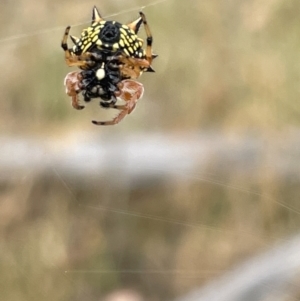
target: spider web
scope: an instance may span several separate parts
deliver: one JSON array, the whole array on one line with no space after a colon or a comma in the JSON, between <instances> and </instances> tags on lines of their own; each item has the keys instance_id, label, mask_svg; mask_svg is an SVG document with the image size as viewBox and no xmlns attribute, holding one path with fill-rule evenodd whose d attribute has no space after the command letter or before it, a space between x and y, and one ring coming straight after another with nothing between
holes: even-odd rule
<instances>
[{"instance_id":1,"label":"spider web","mask_svg":"<svg viewBox=\"0 0 300 301\"><path fill-rule=\"evenodd\" d=\"M63 32L64 31L66 26L62 25L63 26L59 26L52 28L48 28L32 32L29 32L12 36L0 38L0 43L4 43L16 40L23 39L30 37L39 36L49 33L57 31ZM119 12L107 15L104 15L103 18L110 18L114 17L131 12L146 9L146 8L160 4L164 2L171 1L175 1L173 0L157 0L159 1L154 1L148 4L140 6L135 6L125 10L119 11ZM85 22L77 23L70 26L73 27L78 27L84 25L90 24L90 20L86 20Z\"/></svg>"},{"instance_id":2,"label":"spider web","mask_svg":"<svg viewBox=\"0 0 300 301\"><path fill-rule=\"evenodd\" d=\"M15 200L28 212L27 218L32 219L32 225L24 227L29 229L23 244L26 250L24 257L37 255L46 272L36 267L40 275L29 270L25 263L33 264L31 260L23 258L10 246L17 274L25 279L24 283L33 288L32 281L41 276L53 275L53 269L64 275L63 285L69 286L61 300L94 300L122 287L139 291L150 300L169 299L184 294L220 276L234 273L234 266L255 254L272 248L277 244L289 243L288 236L299 231L298 221L300 212L298 204L289 200L276 186L281 179L268 165L260 170L255 159L250 162L255 166L248 166L246 160L230 157L230 151L238 155L243 154L243 146L238 153L239 146L220 135L211 134L210 138L195 135L178 141L172 136L148 132L134 136L118 127L122 133L110 139L113 129L108 129L108 134L93 135L99 128L78 134L76 126L73 134L60 138L61 144L52 146L52 139L46 140L41 154L35 153L24 163L26 172L21 181L17 175L15 181L16 193L9 192L7 198ZM262 278L261 285L266 292L275 292L288 300L297 300L293 291L299 291L300 285L289 278L282 281L290 290L290 292L273 282ZM45 33L63 32L65 25L0 38L0 45L29 38L42 38ZM108 18L151 7L159 9L166 2L172 3L172 9L180 3L170 0L162 0L128 8L103 17ZM216 170L212 161L212 168L200 161L195 152L206 158L220 160L224 167ZM247 149L255 148L250 157L264 148L264 140L257 139ZM50 168L46 176L30 167L34 164ZM253 169L258 172L254 181L244 175ZM157 110L166 109L161 103L152 101ZM36 292L23 290L24 295L34 297ZM77 27L89 24L88 20L71 25ZM186 33L184 28L177 31L178 36L184 37ZM289 178L286 185L297 191ZM235 162L243 162L242 168L234 167ZM30 151L35 150L34 142L27 146ZM293 153L287 156L288 161L293 162ZM250 284L256 275L244 280ZM23 241L17 234L13 242ZM47 294L41 289L43 299L47 300ZM138 120L137 115L130 115L132 121ZM63 147L65 140L69 138L68 147ZM41 243L35 242L34 235L41 239ZM170 69L175 73L181 74L182 70ZM161 58L161 65L167 64L165 59ZM174 85L168 85L166 90L172 90ZM267 173L265 179L259 171ZM197 300L194 296L185 300ZM225 169L232 168L234 172L229 172ZM236 300L232 291L231 300ZM199 257L204 257L199 265ZM192 33L197 38L198 32ZM88 151L82 152L85 146ZM286 264L283 260L281 266Z\"/></svg>"}]
</instances>

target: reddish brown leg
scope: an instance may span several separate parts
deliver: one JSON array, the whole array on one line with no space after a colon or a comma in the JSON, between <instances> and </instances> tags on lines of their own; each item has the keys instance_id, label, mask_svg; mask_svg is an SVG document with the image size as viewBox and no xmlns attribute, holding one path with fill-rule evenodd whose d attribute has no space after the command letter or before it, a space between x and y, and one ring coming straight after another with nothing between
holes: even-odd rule
<instances>
[{"instance_id":1,"label":"reddish brown leg","mask_svg":"<svg viewBox=\"0 0 300 301\"><path fill-rule=\"evenodd\" d=\"M93 119L92 123L96 125L113 125L117 124L127 115L131 113L134 109L136 105L138 100L142 97L144 90L144 88L142 84L138 82L131 80L124 80L119 84L119 88L121 92L121 93L119 97L126 102L125 105L114 105L108 106L119 110L120 110L120 112L116 117L109 121L94 121Z\"/></svg>"},{"instance_id":2,"label":"reddish brown leg","mask_svg":"<svg viewBox=\"0 0 300 301\"><path fill-rule=\"evenodd\" d=\"M133 79L137 79L141 74L144 70L148 70L150 67L152 71L152 68L149 63L146 59L133 58L129 57L119 56L119 61L123 63L125 65L121 65L120 68L122 75L127 76Z\"/></svg>"},{"instance_id":3,"label":"reddish brown leg","mask_svg":"<svg viewBox=\"0 0 300 301\"><path fill-rule=\"evenodd\" d=\"M80 110L81 110L85 107L81 105L79 105L79 101L78 94L81 90L80 84L82 79L81 73L77 71L75 71L67 74L67 75L65 78L64 84L66 88L66 91L67 95L71 96L72 100L72 105L75 109Z\"/></svg>"},{"instance_id":4,"label":"reddish brown leg","mask_svg":"<svg viewBox=\"0 0 300 301\"><path fill-rule=\"evenodd\" d=\"M119 123L128 113L129 112L125 109L126 110L122 110L115 118L110 121L103 121L105 122L97 121L93 120L92 123L96 125L114 125Z\"/></svg>"}]
</instances>

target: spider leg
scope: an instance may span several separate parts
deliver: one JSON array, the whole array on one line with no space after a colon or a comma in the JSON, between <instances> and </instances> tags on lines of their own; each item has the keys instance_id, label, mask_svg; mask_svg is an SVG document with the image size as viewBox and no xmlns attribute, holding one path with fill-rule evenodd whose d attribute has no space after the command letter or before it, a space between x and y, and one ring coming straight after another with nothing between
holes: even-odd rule
<instances>
[{"instance_id":1,"label":"spider leg","mask_svg":"<svg viewBox=\"0 0 300 301\"><path fill-rule=\"evenodd\" d=\"M115 105L117 101L117 98L113 96L110 100L110 102L105 101L101 101L100 104L101 107L106 108L114 108ZM117 94L118 90L117 92L114 93Z\"/></svg>"},{"instance_id":2,"label":"spider leg","mask_svg":"<svg viewBox=\"0 0 300 301\"><path fill-rule=\"evenodd\" d=\"M80 105L79 104L79 100L78 93L74 94L76 95L72 95L72 104L73 108L75 108L77 110L81 110L85 108L84 106Z\"/></svg>"},{"instance_id":3,"label":"spider leg","mask_svg":"<svg viewBox=\"0 0 300 301\"><path fill-rule=\"evenodd\" d=\"M132 99L132 101L127 103L128 104L122 105L115 105L111 104L107 107L112 108L122 111L126 111L126 115L127 113L128 115L135 109L137 102L138 99ZM121 113L120 114L116 116L118 117ZM125 116L122 118L123 119Z\"/></svg>"},{"instance_id":4,"label":"spider leg","mask_svg":"<svg viewBox=\"0 0 300 301\"><path fill-rule=\"evenodd\" d=\"M142 98L144 91L144 86L140 83L136 81L128 79L129 80L124 80L120 82L118 86L121 92L119 98L126 102L125 105L128 111L129 115L134 109L138 100Z\"/></svg>"},{"instance_id":5,"label":"spider leg","mask_svg":"<svg viewBox=\"0 0 300 301\"><path fill-rule=\"evenodd\" d=\"M137 64L138 65L141 67L148 68L150 65L149 61L147 59L135 58L128 56L119 56L119 60L124 63L133 66Z\"/></svg>"},{"instance_id":6,"label":"spider leg","mask_svg":"<svg viewBox=\"0 0 300 301\"><path fill-rule=\"evenodd\" d=\"M120 55L118 60L122 63L119 68L121 72L124 77L128 77L133 79L137 79L142 73L144 71L154 71L150 65L150 64L147 59L134 58L127 56Z\"/></svg>"},{"instance_id":7,"label":"spider leg","mask_svg":"<svg viewBox=\"0 0 300 301\"><path fill-rule=\"evenodd\" d=\"M138 100L142 97L144 90L144 88L142 84L132 80L123 80L119 85L120 90L122 95L118 96L127 103L123 105L108 104L108 107L113 108L120 110L119 114L111 120L109 121L94 121L93 119L92 123L96 125L114 125L119 123L124 117L132 112L136 106Z\"/></svg>"},{"instance_id":8,"label":"spider leg","mask_svg":"<svg viewBox=\"0 0 300 301\"><path fill-rule=\"evenodd\" d=\"M78 95L82 89L81 88L81 84L82 76L80 72L76 71L75 71L67 74L67 75L65 78L64 84L66 88L66 91L67 95L71 96L72 101L71 101L73 108L78 109L76 110L81 110L85 107L79 104L79 99Z\"/></svg>"},{"instance_id":9,"label":"spider leg","mask_svg":"<svg viewBox=\"0 0 300 301\"><path fill-rule=\"evenodd\" d=\"M61 44L61 46L63 49L65 53L65 59L66 63L69 67L74 66L80 67L82 68L86 68L95 63L90 60L90 59L92 55L88 52L80 55L78 56L74 54L73 50L68 48L67 41L69 34L70 28L72 27L68 26L65 30Z\"/></svg>"},{"instance_id":10,"label":"spider leg","mask_svg":"<svg viewBox=\"0 0 300 301\"><path fill-rule=\"evenodd\" d=\"M120 70L123 77L126 78L136 79L141 75L141 71L139 67L138 66L126 65L120 65Z\"/></svg>"},{"instance_id":11,"label":"spider leg","mask_svg":"<svg viewBox=\"0 0 300 301\"><path fill-rule=\"evenodd\" d=\"M148 24L145 16L143 12L140 12L140 15L142 19L146 33L147 39L146 54L146 58L149 63L150 66L152 62L152 48L153 38L151 33L150 28Z\"/></svg>"},{"instance_id":12,"label":"spider leg","mask_svg":"<svg viewBox=\"0 0 300 301\"><path fill-rule=\"evenodd\" d=\"M96 125L113 125L117 124L128 114L127 110L122 110L117 116L110 121L98 121L92 120L92 123Z\"/></svg>"},{"instance_id":13,"label":"spider leg","mask_svg":"<svg viewBox=\"0 0 300 301\"><path fill-rule=\"evenodd\" d=\"M67 41L69 34L70 28L72 27L68 26L67 26L65 30L61 44L61 46L65 52L69 52L68 45L67 46Z\"/></svg>"},{"instance_id":14,"label":"spider leg","mask_svg":"<svg viewBox=\"0 0 300 301\"><path fill-rule=\"evenodd\" d=\"M113 125L117 124L122 120L124 119L126 115L130 114L134 109L136 105L138 99L132 99L131 101L124 105L112 105L114 104L109 105L109 108L112 108L120 110L120 113L110 121L94 121L93 119L92 123L96 125Z\"/></svg>"}]
</instances>

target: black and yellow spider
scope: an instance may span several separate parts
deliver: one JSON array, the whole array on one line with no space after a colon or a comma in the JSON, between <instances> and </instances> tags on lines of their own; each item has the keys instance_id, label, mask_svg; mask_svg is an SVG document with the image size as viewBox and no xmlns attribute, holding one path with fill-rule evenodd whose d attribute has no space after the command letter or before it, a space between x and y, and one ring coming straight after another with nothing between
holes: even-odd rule
<instances>
[{"instance_id":1,"label":"black and yellow spider","mask_svg":"<svg viewBox=\"0 0 300 301\"><path fill-rule=\"evenodd\" d=\"M65 59L68 66L77 66L83 69L88 69L91 67L90 56L94 52L103 54L108 53L122 53L124 58L137 58L138 60L134 61L132 60L126 61L130 66L137 65L144 71L152 71L151 65L152 59L157 56L152 53L152 36L144 14L140 11L140 17L136 20L126 25L120 23L115 21L105 21L100 15L96 7L94 6L91 26L83 30L80 38L73 36L70 37L75 45L69 49L67 44L67 40L70 29L70 25L66 28L62 42L62 47L65 52ZM143 39L139 38L137 34L142 23L144 24L147 37L147 43L146 50L143 49Z\"/></svg>"},{"instance_id":2,"label":"black and yellow spider","mask_svg":"<svg viewBox=\"0 0 300 301\"><path fill-rule=\"evenodd\" d=\"M80 72L72 72L68 74L65 80L68 95L72 96L72 104L74 108L79 109L85 108L79 104L78 93L82 92L85 101L90 101L91 98L101 98L100 105L107 108L112 108L121 109L115 105L117 96L121 95L120 87L125 86L120 84L121 80L136 79L144 72L153 72L151 65L153 58L157 57L152 52L152 36L144 14L140 11L140 17L136 20L126 25L113 21L104 21L94 6L91 26L83 30L80 38L70 36L74 44L73 48L68 48L67 41L70 29L70 25L66 28L61 45L65 53L65 60L68 66L76 66L83 70ZM143 49L143 40L137 36L138 30L143 22L147 37L147 42L146 49ZM139 85L130 85L137 87Z\"/></svg>"}]
</instances>

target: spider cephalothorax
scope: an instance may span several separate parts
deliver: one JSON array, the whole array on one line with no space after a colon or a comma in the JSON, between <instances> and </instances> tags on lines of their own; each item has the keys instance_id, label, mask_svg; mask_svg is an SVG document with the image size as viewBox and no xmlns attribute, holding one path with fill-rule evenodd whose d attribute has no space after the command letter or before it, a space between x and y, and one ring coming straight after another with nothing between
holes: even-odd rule
<instances>
[{"instance_id":1,"label":"spider cephalothorax","mask_svg":"<svg viewBox=\"0 0 300 301\"><path fill-rule=\"evenodd\" d=\"M126 25L113 21L105 21L100 15L96 7L94 6L91 26L83 30L80 38L70 36L74 44L73 48L68 48L67 41L70 29L70 25L66 28L61 45L65 53L65 60L68 66L78 66L82 71L69 73L65 80L66 91L68 95L72 97L72 104L74 108L83 110L84 106L79 105L78 94L81 92L86 102L94 98L101 98L100 105L107 108L118 108L115 104L118 96L123 95L122 87L138 88L140 95L140 83L133 84L131 79L136 79L144 72L155 72L151 66L152 60L158 55L152 54L152 36L144 14L140 11L140 17L136 20ZM147 42L146 49L143 49L143 40L137 36L138 30L143 22L147 37ZM123 80L131 80L126 85L122 85ZM105 124L100 122L95 124Z\"/></svg>"},{"instance_id":2,"label":"spider cephalothorax","mask_svg":"<svg viewBox=\"0 0 300 301\"><path fill-rule=\"evenodd\" d=\"M75 45L69 49L67 44L67 40L71 26L66 27L62 43L62 47L65 52L65 59L68 66L77 66L84 70L92 68L95 62L91 56L94 53L102 55L110 55L120 53L120 62L122 62L122 74L125 77L132 77L131 74L126 74L126 65L130 69L134 69L136 74L138 69L140 75L143 71L150 72L154 71L151 65L153 58L157 57L152 52L152 36L144 14L140 11L140 17L136 20L126 25L124 25L115 21L106 21L102 19L96 7L93 7L93 14L91 26L83 30L80 38L72 36L70 37ZM144 24L145 29L147 36L147 43L146 50L143 49L143 39L139 38L137 34L142 23ZM125 58L130 58L133 59L129 61Z\"/></svg>"},{"instance_id":3,"label":"spider cephalothorax","mask_svg":"<svg viewBox=\"0 0 300 301\"><path fill-rule=\"evenodd\" d=\"M80 39L73 37L75 45L72 49L75 54L79 55L83 53L97 51L97 50L109 52L115 52L120 50L129 56L140 58L145 58L146 54L142 47L143 45L143 40L137 36L138 31L143 21L142 16L135 21L127 25L124 25L115 21L105 21L100 15L96 7L94 7L93 12L92 25L82 32Z\"/></svg>"}]
</instances>

